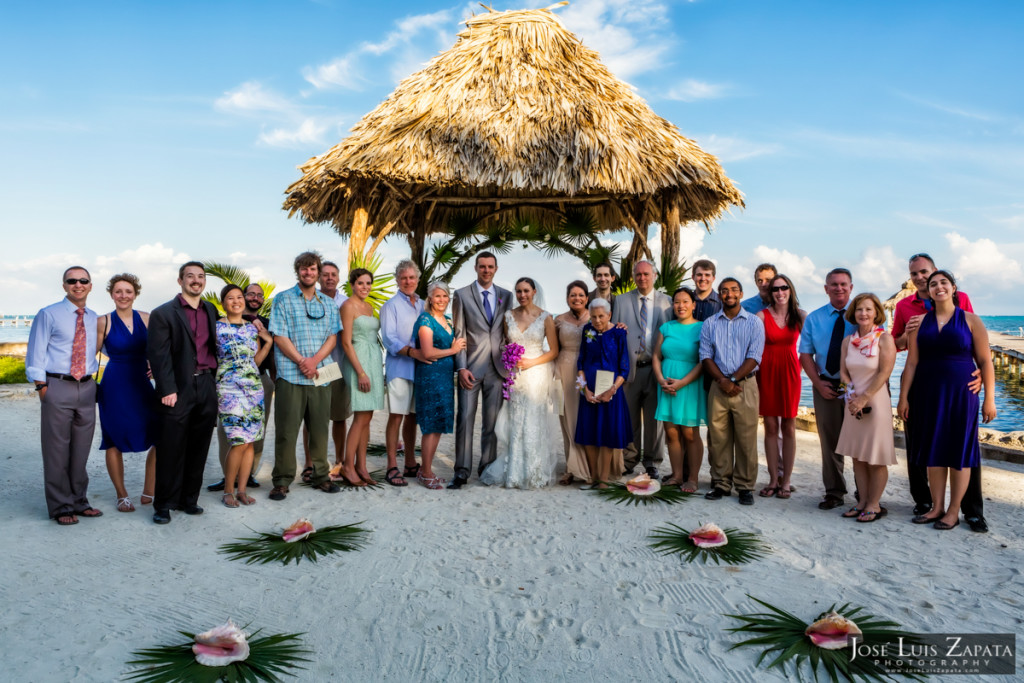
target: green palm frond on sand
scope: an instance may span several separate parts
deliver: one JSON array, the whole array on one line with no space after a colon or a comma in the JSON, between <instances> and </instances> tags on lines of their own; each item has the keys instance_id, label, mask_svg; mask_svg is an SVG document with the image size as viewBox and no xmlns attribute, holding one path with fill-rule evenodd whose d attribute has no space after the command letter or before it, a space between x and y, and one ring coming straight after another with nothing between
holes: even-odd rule
<instances>
[{"instance_id":1,"label":"green palm frond on sand","mask_svg":"<svg viewBox=\"0 0 1024 683\"><path fill-rule=\"evenodd\" d=\"M329 526L318 529L304 539L288 543L283 540L280 532L274 533L256 532L256 537L242 538L234 542L221 545L218 550L233 560L245 560L246 564L280 562L286 566L293 561L298 565L303 558L314 563L321 557L340 552L347 552L359 550L365 547L370 531L357 523L340 526Z\"/></svg>"},{"instance_id":2,"label":"green palm frond on sand","mask_svg":"<svg viewBox=\"0 0 1024 683\"><path fill-rule=\"evenodd\" d=\"M647 505L655 503L661 503L670 505L685 502L691 494L683 493L679 488L672 486L664 486L656 493L649 495L637 495L629 491L625 484L617 482L607 482L608 488L601 489L597 488L590 490L601 497L617 504Z\"/></svg>"},{"instance_id":3,"label":"green palm frond on sand","mask_svg":"<svg viewBox=\"0 0 1024 683\"><path fill-rule=\"evenodd\" d=\"M142 649L133 652L134 659L127 663L132 666L146 667L124 675L126 680L148 683L215 683L219 681L234 683L280 682L283 676L291 677L295 675L292 671L304 669L300 663L313 661L307 656L313 653L302 646L301 633L281 634L257 637L261 630L254 633L248 641L250 652L247 659L219 667L205 666L197 662L191 648L194 643L195 634L178 631L188 641L181 644Z\"/></svg>"},{"instance_id":4,"label":"green palm frond on sand","mask_svg":"<svg viewBox=\"0 0 1024 683\"><path fill-rule=\"evenodd\" d=\"M806 679L804 663L818 681L819 667L823 669L832 683L843 681L870 681L895 680L894 676L868 657L851 658L851 649L826 650L813 644L805 632L810 624L792 614L747 594L749 598L770 611L743 615L724 615L744 624L727 631L753 636L731 646L730 650L746 646L764 648L757 660L757 665L772 657L767 668L778 668L788 675L786 663L792 663L792 674L801 679ZM855 622L862 633L858 641L869 646L874 643L893 642L900 638L908 645L921 642L916 635L903 630L898 623L871 615L862 608L847 603L841 606L834 605L819 616L834 611ZM923 680L922 676L904 671L901 675L913 680Z\"/></svg>"},{"instance_id":5,"label":"green palm frond on sand","mask_svg":"<svg viewBox=\"0 0 1024 683\"><path fill-rule=\"evenodd\" d=\"M372 457L385 457L387 453L385 444L375 443L369 443L367 449L367 456ZM417 447L414 452L419 453L421 448ZM399 449L398 453L404 453L404 449ZM371 472L371 476L375 473Z\"/></svg>"},{"instance_id":6,"label":"green palm frond on sand","mask_svg":"<svg viewBox=\"0 0 1024 683\"><path fill-rule=\"evenodd\" d=\"M727 545L711 548L700 548L689 537L691 531L674 524L668 524L653 531L648 537L651 547L660 554L678 554L688 562L693 562L699 559L706 564L712 560L717 564L723 563L733 565L746 563L765 556L770 550L758 534L741 531L735 528L726 528L722 530L726 535L728 540Z\"/></svg>"}]
</instances>

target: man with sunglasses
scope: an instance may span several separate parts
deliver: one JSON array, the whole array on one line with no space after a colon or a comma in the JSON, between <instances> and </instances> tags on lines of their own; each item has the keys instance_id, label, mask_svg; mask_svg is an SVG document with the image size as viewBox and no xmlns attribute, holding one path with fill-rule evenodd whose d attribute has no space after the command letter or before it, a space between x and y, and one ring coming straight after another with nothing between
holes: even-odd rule
<instances>
[{"instance_id":1,"label":"man with sunglasses","mask_svg":"<svg viewBox=\"0 0 1024 683\"><path fill-rule=\"evenodd\" d=\"M62 279L66 298L39 311L31 326L25 365L27 378L34 383L41 402L41 441L44 477L44 489L49 517L61 525L78 524L78 517L98 517L103 513L90 506L86 496L88 481L86 465L94 434L96 390L94 376L98 369L96 342L97 314L85 306L92 287L90 276L86 268L75 266L65 270Z\"/></svg>"},{"instance_id":2,"label":"man with sunglasses","mask_svg":"<svg viewBox=\"0 0 1024 683\"><path fill-rule=\"evenodd\" d=\"M327 458L328 426L331 415L331 385L315 386L318 370L330 361L340 327L339 312L332 299L316 288L322 264L321 256L317 252L309 251L298 255L293 263L298 285L275 296L268 329L274 337L277 370L275 420L276 435L273 486L269 498L276 501L285 500L296 474L296 445L301 425L305 425L309 435L309 451L313 469L309 481L315 488L328 493L336 493L341 489L329 479L329 467Z\"/></svg>"},{"instance_id":3,"label":"man with sunglasses","mask_svg":"<svg viewBox=\"0 0 1024 683\"><path fill-rule=\"evenodd\" d=\"M928 278L937 269L933 260L928 253L918 253L909 258L909 276L916 289L915 295L902 298L896 305L893 319L892 332L898 351L907 350L911 333L918 329L926 313L932 310L933 306L928 289ZM971 468L971 477L961 505L964 516L972 531L984 533L989 529L983 513L983 503L980 467ZM911 495L915 502L914 515L924 515L932 509L931 496L927 476L927 467L912 464L908 461L907 466ZM957 306L967 312L975 312L967 294L959 290L955 293ZM982 384L980 370L976 370L969 388L975 393L979 392Z\"/></svg>"},{"instance_id":4,"label":"man with sunglasses","mask_svg":"<svg viewBox=\"0 0 1024 683\"><path fill-rule=\"evenodd\" d=\"M191 261L179 267L180 294L152 311L148 328L147 355L160 403L157 407L161 431L158 438L153 522L164 525L171 521L170 509L179 509L190 515L202 514L203 509L197 504L210 443L217 418L217 399L215 381L217 365L215 324L217 319L217 308L201 298L207 282L203 263Z\"/></svg>"}]
</instances>

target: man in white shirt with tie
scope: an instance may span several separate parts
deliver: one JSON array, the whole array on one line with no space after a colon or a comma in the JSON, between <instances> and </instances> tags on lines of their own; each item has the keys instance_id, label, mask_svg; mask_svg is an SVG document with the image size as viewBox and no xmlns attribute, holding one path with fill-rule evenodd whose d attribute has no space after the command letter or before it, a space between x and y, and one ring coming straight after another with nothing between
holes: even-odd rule
<instances>
[{"instance_id":1,"label":"man in white shirt with tie","mask_svg":"<svg viewBox=\"0 0 1024 683\"><path fill-rule=\"evenodd\" d=\"M625 395L633 428L633 442L623 453L625 470L628 474L642 461L648 475L656 479L659 475L657 467L663 460L665 448L664 428L655 418L658 396L658 387L652 368L652 353L660 325L671 319L671 299L663 293L654 290L656 271L654 264L646 260L640 260L633 267L633 279L637 288L617 297L612 316L612 324L623 323L626 327L631 363L630 375L625 386Z\"/></svg>"},{"instance_id":2,"label":"man in white shirt with tie","mask_svg":"<svg viewBox=\"0 0 1024 683\"><path fill-rule=\"evenodd\" d=\"M90 273L82 266L67 268L62 278L66 298L39 311L32 322L26 358L26 376L34 383L41 402L41 439L45 493L49 516L61 525L78 524L78 517L98 517L103 513L89 505L86 494L88 483L86 465L94 434L95 422L96 384L93 377L98 370L96 342L97 314L84 306L92 287Z\"/></svg>"}]
</instances>

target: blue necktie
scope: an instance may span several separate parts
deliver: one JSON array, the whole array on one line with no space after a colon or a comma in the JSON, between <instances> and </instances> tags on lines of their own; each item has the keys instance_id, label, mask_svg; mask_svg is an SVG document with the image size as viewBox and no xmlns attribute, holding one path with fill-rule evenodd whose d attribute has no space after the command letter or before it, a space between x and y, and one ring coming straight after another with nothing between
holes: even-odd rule
<instances>
[{"instance_id":1,"label":"blue necktie","mask_svg":"<svg viewBox=\"0 0 1024 683\"><path fill-rule=\"evenodd\" d=\"M486 317L489 324L493 322L493 311L489 302L489 296L490 292L486 291L482 291L483 301L483 305Z\"/></svg>"}]
</instances>

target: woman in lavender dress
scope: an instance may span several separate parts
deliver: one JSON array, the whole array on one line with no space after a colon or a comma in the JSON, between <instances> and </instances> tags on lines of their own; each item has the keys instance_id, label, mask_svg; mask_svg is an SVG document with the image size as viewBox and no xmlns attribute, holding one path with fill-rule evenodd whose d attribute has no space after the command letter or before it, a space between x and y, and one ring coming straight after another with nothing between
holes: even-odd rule
<instances>
[{"instance_id":1,"label":"woman in lavender dress","mask_svg":"<svg viewBox=\"0 0 1024 683\"><path fill-rule=\"evenodd\" d=\"M216 379L218 402L218 418L231 446L225 461L224 494L222 500L225 506L234 508L255 503L255 499L247 495L246 488L254 456L253 443L263 437L264 393L258 367L271 348L272 337L258 320L247 322L241 316L246 309L243 289L233 284L225 287L220 294L226 317L216 322L218 365ZM257 336L266 343L259 345ZM237 480L238 490L234 491Z\"/></svg>"}]
</instances>

